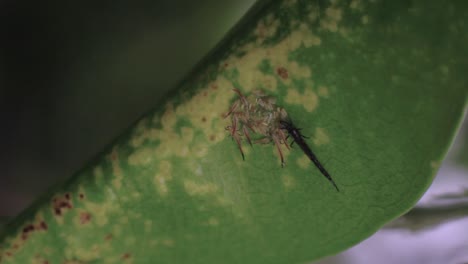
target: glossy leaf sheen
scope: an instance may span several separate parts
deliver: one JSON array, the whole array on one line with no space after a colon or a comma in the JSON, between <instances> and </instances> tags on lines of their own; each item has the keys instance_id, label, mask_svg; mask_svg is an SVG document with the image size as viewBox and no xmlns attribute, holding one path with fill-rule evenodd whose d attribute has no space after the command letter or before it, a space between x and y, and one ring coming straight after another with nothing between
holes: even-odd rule
<instances>
[{"instance_id":1,"label":"glossy leaf sheen","mask_svg":"<svg viewBox=\"0 0 468 264\"><path fill-rule=\"evenodd\" d=\"M1 238L0 263L295 263L308 261L346 249L369 236L385 223L408 210L429 186L459 123L466 102L467 90L468 3L461 1L448 3L441 1L315 1L285 0L258 4L203 63L175 90L164 105L149 113L69 181L40 200L11 223ZM282 169L274 146L255 144L251 149L245 142L246 160L242 160L236 145L225 130L230 120L221 118L236 98L233 87L247 94L259 88L274 96L305 135L310 136L307 142L339 186L340 193L323 177L297 146L289 151L284 149L286 166Z\"/></svg>"}]
</instances>

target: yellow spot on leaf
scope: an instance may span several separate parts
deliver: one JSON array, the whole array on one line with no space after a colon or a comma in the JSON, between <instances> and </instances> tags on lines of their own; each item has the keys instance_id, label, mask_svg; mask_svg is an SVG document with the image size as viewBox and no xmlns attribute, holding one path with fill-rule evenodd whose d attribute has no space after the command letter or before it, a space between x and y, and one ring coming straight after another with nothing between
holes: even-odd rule
<instances>
[{"instance_id":1,"label":"yellow spot on leaf","mask_svg":"<svg viewBox=\"0 0 468 264\"><path fill-rule=\"evenodd\" d=\"M200 158L206 156L208 152L208 148L207 147L205 144L198 144L193 147L193 152L195 155L195 156Z\"/></svg>"},{"instance_id":2,"label":"yellow spot on leaf","mask_svg":"<svg viewBox=\"0 0 468 264\"><path fill-rule=\"evenodd\" d=\"M319 7L318 7L315 9L311 10L311 11L308 16L308 18L309 22L313 23L314 22L320 17Z\"/></svg>"},{"instance_id":3,"label":"yellow spot on leaf","mask_svg":"<svg viewBox=\"0 0 468 264\"><path fill-rule=\"evenodd\" d=\"M322 97L328 98L329 96L329 91L327 87L325 86L319 86L318 91L318 95Z\"/></svg>"},{"instance_id":4,"label":"yellow spot on leaf","mask_svg":"<svg viewBox=\"0 0 468 264\"><path fill-rule=\"evenodd\" d=\"M254 35L255 34L257 39L257 43L260 44L267 38L271 38L275 35L280 24L279 20L275 19L273 15L269 15L263 20L259 21L254 31Z\"/></svg>"},{"instance_id":5,"label":"yellow spot on leaf","mask_svg":"<svg viewBox=\"0 0 468 264\"><path fill-rule=\"evenodd\" d=\"M367 15L365 15L361 17L361 20L362 24L366 25L367 23L368 25L369 20L369 16Z\"/></svg>"},{"instance_id":6,"label":"yellow spot on leaf","mask_svg":"<svg viewBox=\"0 0 468 264\"><path fill-rule=\"evenodd\" d=\"M295 187L296 183L295 178L293 176L289 175L282 175L281 177L283 184L283 186L287 189L291 189Z\"/></svg>"},{"instance_id":7,"label":"yellow spot on leaf","mask_svg":"<svg viewBox=\"0 0 468 264\"><path fill-rule=\"evenodd\" d=\"M147 164L153 161L153 157L155 156L154 149L146 147L141 147L136 149L136 152L133 153L129 155L128 159L128 163L131 165L140 165Z\"/></svg>"},{"instance_id":8,"label":"yellow spot on leaf","mask_svg":"<svg viewBox=\"0 0 468 264\"><path fill-rule=\"evenodd\" d=\"M201 166L199 165L198 165L195 171L195 174L199 176L203 175L203 170Z\"/></svg>"},{"instance_id":9,"label":"yellow spot on leaf","mask_svg":"<svg viewBox=\"0 0 468 264\"><path fill-rule=\"evenodd\" d=\"M191 196L195 196L213 194L218 191L218 186L212 183L198 183L190 180L186 180L185 182L184 180L184 187L187 193Z\"/></svg>"},{"instance_id":10,"label":"yellow spot on leaf","mask_svg":"<svg viewBox=\"0 0 468 264\"><path fill-rule=\"evenodd\" d=\"M163 239L161 242L162 245L169 247L173 247L175 242L173 241L175 240L169 239Z\"/></svg>"},{"instance_id":11,"label":"yellow spot on leaf","mask_svg":"<svg viewBox=\"0 0 468 264\"><path fill-rule=\"evenodd\" d=\"M152 220L145 220L144 223L144 229L146 233L150 233L152 231L152 227L153 223Z\"/></svg>"},{"instance_id":12,"label":"yellow spot on leaf","mask_svg":"<svg viewBox=\"0 0 468 264\"><path fill-rule=\"evenodd\" d=\"M140 200L142 195L140 192L134 192L133 191L132 196L135 200Z\"/></svg>"},{"instance_id":13,"label":"yellow spot on leaf","mask_svg":"<svg viewBox=\"0 0 468 264\"><path fill-rule=\"evenodd\" d=\"M168 103L165 108L166 110L162 116L161 119L161 123L163 127L163 130L170 131L172 131L173 128L176 123L177 118L176 118L172 103Z\"/></svg>"},{"instance_id":14,"label":"yellow spot on leaf","mask_svg":"<svg viewBox=\"0 0 468 264\"><path fill-rule=\"evenodd\" d=\"M87 240L80 239L80 235L73 236L68 234L65 238L66 244L65 251L65 255L66 259L72 260L74 259L78 259L84 263L93 262L100 258L102 252L101 246L104 244L91 244L91 246Z\"/></svg>"},{"instance_id":15,"label":"yellow spot on leaf","mask_svg":"<svg viewBox=\"0 0 468 264\"><path fill-rule=\"evenodd\" d=\"M122 225L118 224L115 224L112 229L112 234L117 237L121 236L123 232Z\"/></svg>"},{"instance_id":16,"label":"yellow spot on leaf","mask_svg":"<svg viewBox=\"0 0 468 264\"><path fill-rule=\"evenodd\" d=\"M159 170L157 174L155 175L153 183L154 183L158 192L162 197L167 196L167 195L169 191L166 183L172 179L172 166L170 162L164 160L160 162L159 166Z\"/></svg>"},{"instance_id":17,"label":"yellow spot on leaf","mask_svg":"<svg viewBox=\"0 0 468 264\"><path fill-rule=\"evenodd\" d=\"M295 77L304 78L310 78L311 76L311 72L309 68L307 67L300 66L297 62L293 61L294 62L290 62L288 67L289 71L293 73Z\"/></svg>"},{"instance_id":18,"label":"yellow spot on leaf","mask_svg":"<svg viewBox=\"0 0 468 264\"><path fill-rule=\"evenodd\" d=\"M118 190L120 189L122 185L121 180L121 178L115 178L112 182L114 187Z\"/></svg>"},{"instance_id":19,"label":"yellow spot on leaf","mask_svg":"<svg viewBox=\"0 0 468 264\"><path fill-rule=\"evenodd\" d=\"M352 0L349 6L350 8L350 9L354 10L361 9L361 1L359 0Z\"/></svg>"},{"instance_id":20,"label":"yellow spot on leaf","mask_svg":"<svg viewBox=\"0 0 468 264\"><path fill-rule=\"evenodd\" d=\"M297 91L297 90L293 89L289 89L286 98L286 102L292 104L298 104L303 106L306 110L306 111L311 112L317 107L318 103L318 97L314 92L309 89L305 90L306 91L302 94Z\"/></svg>"},{"instance_id":21,"label":"yellow spot on leaf","mask_svg":"<svg viewBox=\"0 0 468 264\"><path fill-rule=\"evenodd\" d=\"M277 87L277 80L274 76L268 75L264 75L260 81L261 83L258 88L261 88L265 90L272 91L276 91Z\"/></svg>"},{"instance_id":22,"label":"yellow spot on leaf","mask_svg":"<svg viewBox=\"0 0 468 264\"><path fill-rule=\"evenodd\" d=\"M335 7L330 7L326 9L325 14L325 18L321 20L320 26L324 29L333 32L337 32L338 30L338 23L341 21L342 17L342 10Z\"/></svg>"},{"instance_id":23,"label":"yellow spot on leaf","mask_svg":"<svg viewBox=\"0 0 468 264\"><path fill-rule=\"evenodd\" d=\"M189 144L193 141L193 137L194 133L192 128L186 127L182 127L181 130L182 140L188 144Z\"/></svg>"},{"instance_id":24,"label":"yellow spot on leaf","mask_svg":"<svg viewBox=\"0 0 468 264\"><path fill-rule=\"evenodd\" d=\"M120 165L119 159L119 155L117 149L117 147L114 147L111 152L109 156L112 166L112 170L114 178L112 182L113 186L118 190L120 189L122 185L123 175Z\"/></svg>"},{"instance_id":25,"label":"yellow spot on leaf","mask_svg":"<svg viewBox=\"0 0 468 264\"><path fill-rule=\"evenodd\" d=\"M108 192L110 191L106 191L102 193L106 195L104 200L98 203L94 203L86 199L82 201L82 205L85 211L92 213L92 221L97 224L97 226L101 227L105 225L109 222L109 218L112 218L115 213L120 210L119 204L116 199L115 194L111 193L114 191ZM110 187L106 189L111 189Z\"/></svg>"},{"instance_id":26,"label":"yellow spot on leaf","mask_svg":"<svg viewBox=\"0 0 468 264\"><path fill-rule=\"evenodd\" d=\"M321 45L321 39L317 36L315 35L311 32L306 24L301 24L298 31L293 32L293 34L298 34L302 35L303 39L303 45L306 47L317 46ZM295 37L297 36L291 35L291 37Z\"/></svg>"},{"instance_id":27,"label":"yellow spot on leaf","mask_svg":"<svg viewBox=\"0 0 468 264\"><path fill-rule=\"evenodd\" d=\"M152 140L156 139L159 132L158 130L147 127L142 131L139 130L141 129L135 129L130 140L130 145L135 148L140 147L141 144L146 140Z\"/></svg>"},{"instance_id":28,"label":"yellow spot on leaf","mask_svg":"<svg viewBox=\"0 0 468 264\"><path fill-rule=\"evenodd\" d=\"M158 129L147 127L143 129L136 130L132 137L133 141L138 143L147 140L153 141L157 140L160 143L153 149L144 149L129 156L129 164L148 164L152 162L153 156L159 159L172 156L185 157L194 154L199 157L206 155L207 145L216 143L222 140L226 135L223 126L213 126L212 122L221 119L222 109L228 110L229 101L234 95L231 90L233 87L231 83L223 77L219 77L214 82L209 84L208 87L202 89L189 100L175 107L171 104L167 104L164 112L160 120L154 122L161 122L162 128ZM181 127L180 134L175 131L175 123L181 118L186 118L191 121L192 127ZM194 136L196 131L201 131L204 136L204 140L200 141L200 145L193 146Z\"/></svg>"},{"instance_id":29,"label":"yellow spot on leaf","mask_svg":"<svg viewBox=\"0 0 468 264\"><path fill-rule=\"evenodd\" d=\"M165 177L159 174L158 173L155 177L156 186L160 195L162 196L166 196L168 192L168 188L166 184L166 180Z\"/></svg>"},{"instance_id":30,"label":"yellow spot on leaf","mask_svg":"<svg viewBox=\"0 0 468 264\"><path fill-rule=\"evenodd\" d=\"M313 141L314 145L318 146L326 144L328 144L330 140L329 137L326 132L325 129L321 128L316 128L315 130L314 137Z\"/></svg>"},{"instance_id":31,"label":"yellow spot on leaf","mask_svg":"<svg viewBox=\"0 0 468 264\"><path fill-rule=\"evenodd\" d=\"M293 85L291 79L310 78L311 72L309 66L300 65L296 62L289 59L290 52L294 51L302 46L307 47L317 46L321 44L321 39L312 32L306 24L300 24L297 28L291 32L289 36L275 45L271 46L260 45L257 43L249 43L243 46L237 48L239 52L246 52L243 56L232 55L221 64L226 64L236 68L239 72L239 82L243 92L248 92L255 89L262 88L266 90L276 91L277 79L288 85ZM259 66L264 59L268 61L273 69L284 68L288 74L287 78L278 78L276 69L274 73L276 78L272 79L272 74L265 74L260 71ZM316 12L314 9L310 12Z\"/></svg>"},{"instance_id":32,"label":"yellow spot on leaf","mask_svg":"<svg viewBox=\"0 0 468 264\"><path fill-rule=\"evenodd\" d=\"M131 138L130 143L134 148L138 147L142 144L145 139L145 138L143 135L147 128L149 121L149 119L148 118L144 118L140 120L136 126L136 127L133 132L134 136Z\"/></svg>"},{"instance_id":33,"label":"yellow spot on leaf","mask_svg":"<svg viewBox=\"0 0 468 264\"><path fill-rule=\"evenodd\" d=\"M124 224L124 225L129 223L129 217L127 216L123 216L119 218L119 223Z\"/></svg>"},{"instance_id":34,"label":"yellow spot on leaf","mask_svg":"<svg viewBox=\"0 0 468 264\"><path fill-rule=\"evenodd\" d=\"M214 217L210 217L208 221L208 225L213 226L217 226L219 225L219 221L218 219Z\"/></svg>"},{"instance_id":35,"label":"yellow spot on leaf","mask_svg":"<svg viewBox=\"0 0 468 264\"><path fill-rule=\"evenodd\" d=\"M305 169L309 166L311 162L307 156L306 155L302 155L301 157L297 159L297 162L298 166L304 169Z\"/></svg>"},{"instance_id":36,"label":"yellow spot on leaf","mask_svg":"<svg viewBox=\"0 0 468 264\"><path fill-rule=\"evenodd\" d=\"M93 173L95 177L95 179L97 183L101 181L103 177L103 172L102 167L98 166L96 166L93 171Z\"/></svg>"}]
</instances>

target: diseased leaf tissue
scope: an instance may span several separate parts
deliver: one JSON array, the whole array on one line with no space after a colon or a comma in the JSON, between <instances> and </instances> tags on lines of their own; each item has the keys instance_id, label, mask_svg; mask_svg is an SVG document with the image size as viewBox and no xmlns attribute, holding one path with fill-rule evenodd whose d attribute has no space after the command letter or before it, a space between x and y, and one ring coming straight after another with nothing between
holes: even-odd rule
<instances>
[{"instance_id":1,"label":"diseased leaf tissue","mask_svg":"<svg viewBox=\"0 0 468 264\"><path fill-rule=\"evenodd\" d=\"M244 96L239 89L232 89L240 97L233 103L230 109L224 116L231 116L231 125L225 128L230 132L231 137L235 140L243 158L245 161L245 157L241 142L243 138L252 146L251 132L262 137L253 142L260 144L274 143L281 160L281 167L285 165L283 154L281 149L281 145L285 145L290 150L287 140L290 136L292 139L290 146L292 147L293 143L297 143L301 149L320 171L333 185L338 192L339 190L336 184L305 141L300 129L294 126L285 109L276 105L276 98L267 95L261 90L255 90L248 96Z\"/></svg>"}]
</instances>

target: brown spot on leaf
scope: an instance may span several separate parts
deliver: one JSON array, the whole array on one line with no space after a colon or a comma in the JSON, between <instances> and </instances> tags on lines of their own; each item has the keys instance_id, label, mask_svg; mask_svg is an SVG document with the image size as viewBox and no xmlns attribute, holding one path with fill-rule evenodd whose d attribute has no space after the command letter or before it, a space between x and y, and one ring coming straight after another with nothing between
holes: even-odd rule
<instances>
[{"instance_id":1,"label":"brown spot on leaf","mask_svg":"<svg viewBox=\"0 0 468 264\"><path fill-rule=\"evenodd\" d=\"M277 70L277 74L283 79L287 79L288 77L288 71L283 67L278 67Z\"/></svg>"},{"instance_id":2,"label":"brown spot on leaf","mask_svg":"<svg viewBox=\"0 0 468 264\"><path fill-rule=\"evenodd\" d=\"M203 95L204 96L206 97L208 94L207 92L204 92Z\"/></svg>"},{"instance_id":3,"label":"brown spot on leaf","mask_svg":"<svg viewBox=\"0 0 468 264\"><path fill-rule=\"evenodd\" d=\"M206 117L202 117L201 121L204 122L206 122Z\"/></svg>"},{"instance_id":4,"label":"brown spot on leaf","mask_svg":"<svg viewBox=\"0 0 468 264\"><path fill-rule=\"evenodd\" d=\"M84 224L82 225L89 223L92 217L90 213L86 212L82 212L81 214L80 212L80 224Z\"/></svg>"},{"instance_id":5,"label":"brown spot on leaf","mask_svg":"<svg viewBox=\"0 0 468 264\"><path fill-rule=\"evenodd\" d=\"M80 193L79 196L80 199L84 199L84 194L82 193Z\"/></svg>"},{"instance_id":6,"label":"brown spot on leaf","mask_svg":"<svg viewBox=\"0 0 468 264\"><path fill-rule=\"evenodd\" d=\"M62 197L58 196L58 197L53 198L52 202L52 206L54 213L58 216L62 215L63 210L66 209L70 209L73 207L70 199L70 194L67 193ZM67 194L68 194L68 198L67 199Z\"/></svg>"},{"instance_id":7,"label":"brown spot on leaf","mask_svg":"<svg viewBox=\"0 0 468 264\"><path fill-rule=\"evenodd\" d=\"M70 208L70 204L68 202L62 201L64 202L60 202L58 206L61 208Z\"/></svg>"},{"instance_id":8,"label":"brown spot on leaf","mask_svg":"<svg viewBox=\"0 0 468 264\"><path fill-rule=\"evenodd\" d=\"M27 225L27 226L23 228L23 233L27 233L34 230L34 226L31 224L29 225Z\"/></svg>"},{"instance_id":9,"label":"brown spot on leaf","mask_svg":"<svg viewBox=\"0 0 468 264\"><path fill-rule=\"evenodd\" d=\"M108 234L103 238L107 241L108 241L112 239L113 238L112 234Z\"/></svg>"},{"instance_id":10,"label":"brown spot on leaf","mask_svg":"<svg viewBox=\"0 0 468 264\"><path fill-rule=\"evenodd\" d=\"M47 230L48 228L47 224L43 221L41 221L40 226L43 230Z\"/></svg>"},{"instance_id":11,"label":"brown spot on leaf","mask_svg":"<svg viewBox=\"0 0 468 264\"><path fill-rule=\"evenodd\" d=\"M30 224L26 226L22 229L21 239L26 240L28 237L30 233L31 232L35 230L35 229L34 225Z\"/></svg>"},{"instance_id":12,"label":"brown spot on leaf","mask_svg":"<svg viewBox=\"0 0 468 264\"><path fill-rule=\"evenodd\" d=\"M208 138L212 141L214 141L216 139L215 135L210 135L210 138Z\"/></svg>"},{"instance_id":13,"label":"brown spot on leaf","mask_svg":"<svg viewBox=\"0 0 468 264\"><path fill-rule=\"evenodd\" d=\"M70 200L70 193L67 193L64 195L65 199Z\"/></svg>"},{"instance_id":14,"label":"brown spot on leaf","mask_svg":"<svg viewBox=\"0 0 468 264\"><path fill-rule=\"evenodd\" d=\"M218 89L218 86L216 84L212 84L211 87L211 89L216 90Z\"/></svg>"},{"instance_id":15,"label":"brown spot on leaf","mask_svg":"<svg viewBox=\"0 0 468 264\"><path fill-rule=\"evenodd\" d=\"M123 260L128 259L131 257L131 254L129 253L124 253L126 254L122 255L122 259L125 259Z\"/></svg>"}]
</instances>

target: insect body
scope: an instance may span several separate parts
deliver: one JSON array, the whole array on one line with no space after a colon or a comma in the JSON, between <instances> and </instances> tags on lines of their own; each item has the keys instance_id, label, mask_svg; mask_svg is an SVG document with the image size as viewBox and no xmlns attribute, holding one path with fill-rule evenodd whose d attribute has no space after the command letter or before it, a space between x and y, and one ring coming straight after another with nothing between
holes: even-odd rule
<instances>
[{"instance_id":1,"label":"insect body","mask_svg":"<svg viewBox=\"0 0 468 264\"><path fill-rule=\"evenodd\" d=\"M274 98L266 95L260 90L254 90L249 96L245 96L237 89L232 89L240 97L233 103L230 109L223 117L231 117L231 125L225 128L230 132L231 136L236 142L244 160L245 158L241 143L243 138L252 146L252 143L263 144L274 143L280 156L281 166L285 164L281 146L283 144L289 149L287 138L290 137L294 140L290 144L296 143L319 170L333 185L339 191L337 186L329 174L319 161L305 141L299 129L295 127L291 121L285 121L289 120L288 115L284 108L277 106ZM250 134L262 137L252 141Z\"/></svg>"},{"instance_id":2,"label":"insect body","mask_svg":"<svg viewBox=\"0 0 468 264\"><path fill-rule=\"evenodd\" d=\"M243 136L249 144L252 145L250 134L263 137L254 141L254 143L265 144L272 142L275 144L281 159L281 165L284 166L284 160L280 145L286 142L286 134L280 127L279 121L287 117L286 111L282 108L277 106L274 98L266 95L260 90L255 90L248 96L244 96L237 88L232 90L238 94L239 98L233 104L228 112L223 116L226 118L230 116L231 120L231 125L225 128L230 132L231 136L236 142L241 153L243 159L245 159L241 144Z\"/></svg>"},{"instance_id":3,"label":"insect body","mask_svg":"<svg viewBox=\"0 0 468 264\"><path fill-rule=\"evenodd\" d=\"M304 138L305 138L297 127L295 127L291 121L287 121L281 120L280 123L281 124L281 128L287 130L288 134L293 140L291 144L291 147L294 142L295 142L315 165L319 170L333 185L336 189L338 191L340 190L339 189L336 184L333 180L330 175L322 165L317 158L305 141Z\"/></svg>"}]
</instances>

